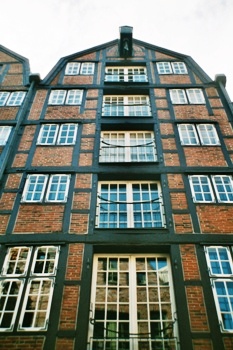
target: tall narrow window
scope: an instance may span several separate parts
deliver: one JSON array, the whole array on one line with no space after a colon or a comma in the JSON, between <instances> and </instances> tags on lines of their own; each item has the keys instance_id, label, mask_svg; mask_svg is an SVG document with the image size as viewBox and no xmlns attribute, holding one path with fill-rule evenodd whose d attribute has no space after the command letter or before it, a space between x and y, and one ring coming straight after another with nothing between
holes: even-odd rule
<instances>
[{"instance_id":1,"label":"tall narrow window","mask_svg":"<svg viewBox=\"0 0 233 350\"><path fill-rule=\"evenodd\" d=\"M0 146L1 146L5 145L9 137L10 133L12 129L12 127L10 126L0 126Z\"/></svg>"},{"instance_id":2,"label":"tall narrow window","mask_svg":"<svg viewBox=\"0 0 233 350\"><path fill-rule=\"evenodd\" d=\"M155 144L154 138L151 132L130 132L124 131L126 132L103 132L101 135L100 158L100 162L147 162L156 161L157 159Z\"/></svg>"},{"instance_id":3,"label":"tall narrow window","mask_svg":"<svg viewBox=\"0 0 233 350\"><path fill-rule=\"evenodd\" d=\"M158 349L164 350L169 349L178 350L177 337L177 326L175 318L175 308L172 285L171 271L169 257L165 255L121 255L100 255L94 257L92 290L91 301L92 308L90 317L89 334L90 350L99 349L145 349L149 350Z\"/></svg>"},{"instance_id":4,"label":"tall narrow window","mask_svg":"<svg viewBox=\"0 0 233 350\"><path fill-rule=\"evenodd\" d=\"M205 248L207 262L209 269L209 273L215 301L218 316L220 325L223 332L233 332L233 268L232 251L232 247L215 246L211 246Z\"/></svg>"},{"instance_id":5,"label":"tall narrow window","mask_svg":"<svg viewBox=\"0 0 233 350\"><path fill-rule=\"evenodd\" d=\"M15 324L17 314L20 313L20 317L18 325L18 330L39 331L46 330L48 326L48 321L51 305L59 252L59 247L53 246L41 246L36 248L28 247L13 247L8 250L0 277L0 331L12 331ZM23 301L21 311L19 309L21 302Z\"/></svg>"},{"instance_id":6,"label":"tall narrow window","mask_svg":"<svg viewBox=\"0 0 233 350\"><path fill-rule=\"evenodd\" d=\"M150 107L149 98L148 96L143 96L137 95L139 96L105 96L104 98L103 109L103 116L130 116L134 117L141 116L151 116L151 111Z\"/></svg>"},{"instance_id":7,"label":"tall narrow window","mask_svg":"<svg viewBox=\"0 0 233 350\"><path fill-rule=\"evenodd\" d=\"M160 228L165 226L162 207L162 202L160 184L155 182L151 183L142 182L138 183L125 183L121 182L115 183L107 182L101 182L99 185L97 205L97 227L102 228L128 228L132 227L137 228L146 228L156 227Z\"/></svg>"}]
</instances>

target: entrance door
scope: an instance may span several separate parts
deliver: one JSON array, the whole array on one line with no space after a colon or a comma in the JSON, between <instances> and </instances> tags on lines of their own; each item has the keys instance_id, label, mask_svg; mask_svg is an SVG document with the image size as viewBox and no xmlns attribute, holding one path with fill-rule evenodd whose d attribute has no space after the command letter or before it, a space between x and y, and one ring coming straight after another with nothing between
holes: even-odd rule
<instances>
[{"instance_id":1,"label":"entrance door","mask_svg":"<svg viewBox=\"0 0 233 350\"><path fill-rule=\"evenodd\" d=\"M168 349L173 350L178 349L177 344L175 314L172 291L169 261L168 256L164 255L149 255L145 256L137 255L122 255L118 256L110 255L99 255L94 257L92 290L91 311L88 343L90 344L90 350L163 350Z\"/></svg>"}]
</instances>

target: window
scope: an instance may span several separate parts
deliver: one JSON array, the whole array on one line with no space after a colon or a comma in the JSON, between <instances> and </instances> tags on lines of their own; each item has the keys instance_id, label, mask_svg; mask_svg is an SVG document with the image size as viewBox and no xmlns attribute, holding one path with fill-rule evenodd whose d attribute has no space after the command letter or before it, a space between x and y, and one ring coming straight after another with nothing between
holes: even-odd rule
<instances>
[{"instance_id":1,"label":"window","mask_svg":"<svg viewBox=\"0 0 233 350\"><path fill-rule=\"evenodd\" d=\"M146 349L148 350L159 349L163 350L168 349L178 350L177 337L177 331L176 316L170 263L168 255L118 255L99 255L94 256L92 289L91 302L92 306L89 333L90 350L99 349Z\"/></svg>"},{"instance_id":2,"label":"window","mask_svg":"<svg viewBox=\"0 0 233 350\"><path fill-rule=\"evenodd\" d=\"M78 124L63 124L59 125L55 124L46 124L41 126L41 129L38 137L37 144L48 145L70 145L75 144L78 126Z\"/></svg>"},{"instance_id":3,"label":"window","mask_svg":"<svg viewBox=\"0 0 233 350\"><path fill-rule=\"evenodd\" d=\"M22 91L18 91L16 92L11 92L13 93L7 92L0 92L0 106L20 106L22 103L26 94L26 92Z\"/></svg>"},{"instance_id":4,"label":"window","mask_svg":"<svg viewBox=\"0 0 233 350\"><path fill-rule=\"evenodd\" d=\"M106 96L104 97L103 108L103 116L151 116L151 112L149 98L148 96Z\"/></svg>"},{"instance_id":5,"label":"window","mask_svg":"<svg viewBox=\"0 0 233 350\"><path fill-rule=\"evenodd\" d=\"M94 63L88 62L81 63L79 62L71 62L66 65L66 67L65 74L68 75L90 75L94 74Z\"/></svg>"},{"instance_id":6,"label":"window","mask_svg":"<svg viewBox=\"0 0 233 350\"><path fill-rule=\"evenodd\" d=\"M231 176L223 175L215 175L210 177L203 175L195 175L189 177L190 184L193 197L195 202L214 202L216 201L225 203L229 202L233 202L233 184Z\"/></svg>"},{"instance_id":7,"label":"window","mask_svg":"<svg viewBox=\"0 0 233 350\"><path fill-rule=\"evenodd\" d=\"M205 247L206 256L208 267L209 275L211 280L211 284L213 291L217 312L220 324L222 331L233 332L233 269L232 248L228 247L216 246Z\"/></svg>"},{"instance_id":8,"label":"window","mask_svg":"<svg viewBox=\"0 0 233 350\"><path fill-rule=\"evenodd\" d=\"M28 175L25 185L22 197L22 202L41 202L45 199L45 202L66 202L68 193L70 179L70 175L59 174L55 175L47 175L41 174L39 175Z\"/></svg>"},{"instance_id":9,"label":"window","mask_svg":"<svg viewBox=\"0 0 233 350\"><path fill-rule=\"evenodd\" d=\"M49 98L48 104L53 105L60 105L64 104L73 105L80 105L82 101L83 91L84 90L52 90Z\"/></svg>"},{"instance_id":10,"label":"window","mask_svg":"<svg viewBox=\"0 0 233 350\"><path fill-rule=\"evenodd\" d=\"M0 126L0 146L1 146L5 145L9 137L10 133L12 129L12 127L10 126Z\"/></svg>"},{"instance_id":11,"label":"window","mask_svg":"<svg viewBox=\"0 0 233 350\"><path fill-rule=\"evenodd\" d=\"M52 246L28 247L13 247L8 250L0 277L0 331L13 331L17 314L20 312L20 318L17 326L19 330L35 331L46 330L48 325L48 321L51 305L59 254L59 247ZM22 310L19 309L22 300Z\"/></svg>"},{"instance_id":12,"label":"window","mask_svg":"<svg viewBox=\"0 0 233 350\"><path fill-rule=\"evenodd\" d=\"M105 81L110 82L147 82L148 80L147 76L146 69L145 67L107 67L105 71Z\"/></svg>"},{"instance_id":13,"label":"window","mask_svg":"<svg viewBox=\"0 0 233 350\"><path fill-rule=\"evenodd\" d=\"M101 137L100 158L100 162L147 162L156 161L157 157L154 138L152 132L136 131L127 132L126 130L122 132L102 132Z\"/></svg>"},{"instance_id":14,"label":"window","mask_svg":"<svg viewBox=\"0 0 233 350\"><path fill-rule=\"evenodd\" d=\"M184 62L157 62L157 67L159 75L160 74L187 74L187 70L186 66Z\"/></svg>"},{"instance_id":15,"label":"window","mask_svg":"<svg viewBox=\"0 0 233 350\"><path fill-rule=\"evenodd\" d=\"M185 89L187 90L179 89L171 89L170 91L170 95L172 103L175 104L189 104L187 103L194 104L204 104L205 102L205 100L203 92L201 89Z\"/></svg>"},{"instance_id":16,"label":"window","mask_svg":"<svg viewBox=\"0 0 233 350\"><path fill-rule=\"evenodd\" d=\"M99 182L97 208L97 228L143 228L156 227L160 228L165 226L163 218L162 208L161 191L160 184L156 182L150 183L143 182L137 183L129 183L119 182L115 183L107 181L109 182Z\"/></svg>"},{"instance_id":17,"label":"window","mask_svg":"<svg viewBox=\"0 0 233 350\"><path fill-rule=\"evenodd\" d=\"M220 145L220 142L214 125L210 124L178 124L178 128L181 142L182 145L209 145L207 146L214 145Z\"/></svg>"}]
</instances>

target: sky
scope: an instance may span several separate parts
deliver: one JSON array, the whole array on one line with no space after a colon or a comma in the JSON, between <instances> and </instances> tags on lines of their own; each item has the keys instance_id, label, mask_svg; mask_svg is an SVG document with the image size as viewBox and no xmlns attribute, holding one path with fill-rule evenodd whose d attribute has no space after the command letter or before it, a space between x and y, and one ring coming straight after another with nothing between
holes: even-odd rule
<instances>
[{"instance_id":1,"label":"sky","mask_svg":"<svg viewBox=\"0 0 233 350\"><path fill-rule=\"evenodd\" d=\"M216 74L225 74L227 78L226 90L233 102L233 70L232 66L233 48L232 40L233 30L233 0L119 0L115 1L111 0L1 0L0 13L0 44L22 56L29 58L31 73L39 73L42 79L47 75L60 58L100 45L119 38L119 27L126 25L133 27L133 38L177 52L191 56L202 69L214 80Z\"/></svg>"}]
</instances>

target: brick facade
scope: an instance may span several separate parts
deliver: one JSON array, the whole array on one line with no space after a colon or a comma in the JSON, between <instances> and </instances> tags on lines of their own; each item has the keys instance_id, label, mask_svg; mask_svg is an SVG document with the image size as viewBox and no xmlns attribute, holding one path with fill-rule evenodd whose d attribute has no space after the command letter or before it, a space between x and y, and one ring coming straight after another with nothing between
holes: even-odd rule
<instances>
[{"instance_id":1,"label":"brick facade","mask_svg":"<svg viewBox=\"0 0 233 350\"><path fill-rule=\"evenodd\" d=\"M232 176L233 142L232 117L232 107L229 103L225 88L216 81L212 80L186 56L133 39L133 57L119 57L118 40L63 58L45 79L29 78L28 61L0 45L0 92L24 91L28 97L18 106L0 106L0 126L11 125L12 129L8 142L1 146L0 161L2 167L0 189L0 238L1 250L0 263L3 263L9 247L59 246L59 258L55 277L49 275L44 277L55 279L50 315L45 329L19 332L19 317L17 313L12 328L2 332L0 322L0 349L71 350L91 350L89 335L90 326L90 300L95 276L92 264L95 254L116 255L123 254L142 255L167 253L170 257L177 318L176 325L180 345L170 349L189 350L231 350L233 342L233 331L225 332L220 328L217 312L211 308L215 304L210 284L204 246L225 246L230 244L233 230L233 201L221 202L216 195L216 189L211 181L215 200L199 202L194 200L189 181L189 175L205 176L212 180L213 175ZM163 227L98 227L98 184L101 180L107 183L153 182L161 182L164 223ZM99 163L99 154L101 131L116 133L152 131L157 150L157 160L153 162L118 162L113 160L116 144L111 145L110 161ZM104 95L123 96L131 95L150 96L151 116L103 116L102 108ZM194 145L181 144L177 124L200 125L214 125L220 141L217 145L198 144ZM56 141L38 144L38 136L42 126L55 125L59 130L63 124L77 125L77 134L75 142L60 144ZM146 67L148 82L105 81L105 67L132 67ZM206 103L173 103L169 94L171 89L201 89ZM80 104L58 103L53 105L48 103L50 95L54 90L83 90L83 98ZM30 176L39 179L39 175L47 177L40 200L21 200ZM159 62L184 62L188 69L186 74L160 74L156 65ZM50 185L50 180L63 175L69 175L69 185L64 200L54 199L53 192L57 184ZM65 69L68 62L77 63L93 63L94 69L92 74L66 74ZM42 191L41 182L32 196ZM115 214L114 208L108 217L110 222ZM59 190L63 195L65 184L60 184ZM18 305L20 311L23 306L22 300ZM107 203L101 204L107 212ZM120 196L115 203L121 202ZM182 324L187 328L183 332Z\"/></svg>"}]
</instances>

